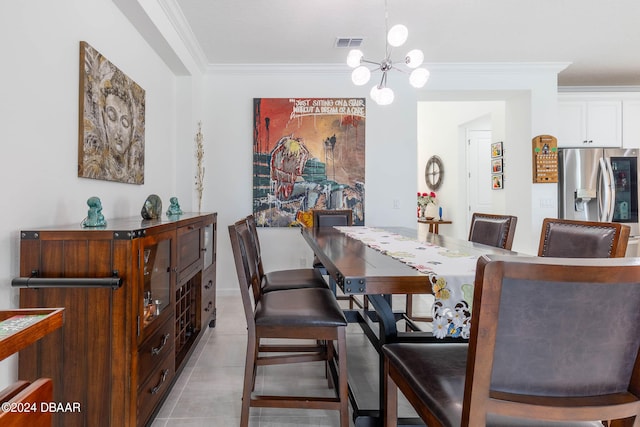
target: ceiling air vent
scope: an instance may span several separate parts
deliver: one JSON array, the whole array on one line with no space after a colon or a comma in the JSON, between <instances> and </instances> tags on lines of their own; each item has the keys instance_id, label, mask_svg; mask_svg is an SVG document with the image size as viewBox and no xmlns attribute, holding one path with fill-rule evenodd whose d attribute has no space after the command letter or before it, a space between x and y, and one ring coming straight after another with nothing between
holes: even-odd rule
<instances>
[{"instance_id":1,"label":"ceiling air vent","mask_svg":"<svg viewBox=\"0 0 640 427\"><path fill-rule=\"evenodd\" d=\"M335 47L340 48L352 48L359 47L361 46L363 42L363 38L361 37L350 37L352 38L344 37L337 37Z\"/></svg>"}]
</instances>

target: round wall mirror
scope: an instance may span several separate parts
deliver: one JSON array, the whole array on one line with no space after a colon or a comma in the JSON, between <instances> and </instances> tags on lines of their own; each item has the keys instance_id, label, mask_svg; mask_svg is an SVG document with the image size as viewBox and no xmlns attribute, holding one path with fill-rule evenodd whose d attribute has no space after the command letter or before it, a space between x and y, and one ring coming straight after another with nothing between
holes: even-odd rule
<instances>
[{"instance_id":1,"label":"round wall mirror","mask_svg":"<svg viewBox=\"0 0 640 427\"><path fill-rule=\"evenodd\" d=\"M439 157L434 155L429 158L426 165L425 170L425 179L426 183L430 190L434 191L439 189L442 183L443 178L444 174L444 169L442 161Z\"/></svg>"}]
</instances>

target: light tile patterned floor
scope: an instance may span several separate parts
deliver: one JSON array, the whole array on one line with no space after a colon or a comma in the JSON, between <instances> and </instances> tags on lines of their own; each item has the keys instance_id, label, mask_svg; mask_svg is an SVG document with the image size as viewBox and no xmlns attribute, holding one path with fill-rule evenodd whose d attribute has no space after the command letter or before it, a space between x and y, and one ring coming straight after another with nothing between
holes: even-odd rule
<instances>
[{"instance_id":1,"label":"light tile patterned floor","mask_svg":"<svg viewBox=\"0 0 640 427\"><path fill-rule=\"evenodd\" d=\"M244 362L246 347L246 326L239 296L217 296L217 326L207 330L153 422L152 427L230 427L239 425ZM292 365L260 367L256 390L276 392L300 385L308 392L333 393L327 386L322 363ZM340 424L337 411L274 409L270 408L251 408L250 427L263 427L336 426ZM371 372L376 372L377 356L357 325L350 325L348 335L349 365L360 366L370 365ZM362 378L363 382L355 387L376 389L377 378ZM405 404L400 411L412 412Z\"/></svg>"}]
</instances>

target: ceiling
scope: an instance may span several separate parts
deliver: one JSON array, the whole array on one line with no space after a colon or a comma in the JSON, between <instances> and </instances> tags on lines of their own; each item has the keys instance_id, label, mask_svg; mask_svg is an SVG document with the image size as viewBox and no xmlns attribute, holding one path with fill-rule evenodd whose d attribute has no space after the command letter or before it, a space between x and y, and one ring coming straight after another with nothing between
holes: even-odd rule
<instances>
[{"instance_id":1,"label":"ceiling","mask_svg":"<svg viewBox=\"0 0 640 427\"><path fill-rule=\"evenodd\" d=\"M411 48L423 49L426 64L445 63L486 63L551 62L572 63L559 76L559 86L583 86L640 85L640 0L387 0L388 27L403 22L409 29L409 40L391 59L399 58ZM209 65L232 64L343 64L349 49L335 47L336 37L363 37L362 49L366 58L378 62L384 57L385 0L174 0L184 16L184 32L194 39Z\"/></svg>"}]
</instances>

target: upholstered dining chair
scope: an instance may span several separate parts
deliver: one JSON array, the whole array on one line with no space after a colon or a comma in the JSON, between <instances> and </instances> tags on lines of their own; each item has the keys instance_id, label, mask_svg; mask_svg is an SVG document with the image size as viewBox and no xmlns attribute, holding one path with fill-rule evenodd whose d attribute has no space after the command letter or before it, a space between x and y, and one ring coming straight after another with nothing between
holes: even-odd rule
<instances>
[{"instance_id":1,"label":"upholstered dining chair","mask_svg":"<svg viewBox=\"0 0 640 427\"><path fill-rule=\"evenodd\" d=\"M332 292L327 288L303 288L264 293L260 289L256 260L249 247L253 244L244 220L228 227L247 326L248 335L243 388L240 427L248 427L250 407L290 408L336 410L340 412L340 427L349 426L347 375L346 319ZM328 365L329 385L335 389L335 397L304 395L304 389L294 395L257 395L254 390L258 366L283 365L321 361ZM277 344L272 341L265 343L264 339L277 339Z\"/></svg>"},{"instance_id":2,"label":"upholstered dining chair","mask_svg":"<svg viewBox=\"0 0 640 427\"><path fill-rule=\"evenodd\" d=\"M621 223L585 221L551 218L544 218L542 227L538 252L538 256L570 258L599 258L624 257L629 239L630 227Z\"/></svg>"},{"instance_id":3,"label":"upholstered dining chair","mask_svg":"<svg viewBox=\"0 0 640 427\"><path fill-rule=\"evenodd\" d=\"M353 225L353 211L350 209L312 209L313 219L313 226L316 227L349 226Z\"/></svg>"},{"instance_id":4,"label":"upholstered dining chair","mask_svg":"<svg viewBox=\"0 0 640 427\"><path fill-rule=\"evenodd\" d=\"M473 213L470 228L468 240L472 242L479 243L504 249L511 250L514 238L517 221L517 217L510 215L502 215L482 213ZM418 316L413 313L413 295L407 295L406 306L406 314L408 318L414 321L430 322L434 320L429 316Z\"/></svg>"},{"instance_id":5,"label":"upholstered dining chair","mask_svg":"<svg viewBox=\"0 0 640 427\"><path fill-rule=\"evenodd\" d=\"M473 213L470 228L468 241L479 243L491 246L510 250L512 246L518 217L510 215L502 215L482 213Z\"/></svg>"},{"instance_id":6,"label":"upholstered dining chair","mask_svg":"<svg viewBox=\"0 0 640 427\"><path fill-rule=\"evenodd\" d=\"M350 209L312 209L313 227L315 228L339 226L353 226L353 211ZM349 302L349 308L353 310L354 304L363 307L368 307L366 296L362 304L354 296L348 296L338 295L337 284L333 278L329 276L329 285L338 300L345 300ZM314 253L313 267L323 275L328 275L327 269Z\"/></svg>"},{"instance_id":7,"label":"upholstered dining chair","mask_svg":"<svg viewBox=\"0 0 640 427\"><path fill-rule=\"evenodd\" d=\"M640 261L628 258L587 260L583 259L493 256L482 256L477 264L469 344L394 343L383 346L385 381L385 427L397 426L397 389L401 391L428 426L489 426L493 427L602 426L601 420L611 420L609 426L640 426L640 309Z\"/></svg>"},{"instance_id":8,"label":"upholstered dining chair","mask_svg":"<svg viewBox=\"0 0 640 427\"><path fill-rule=\"evenodd\" d=\"M300 268L280 270L276 270L265 272L262 257L262 253L255 218L252 214L235 223L236 227L247 227L250 234L251 242L251 247L249 248L254 254L262 292L267 292L299 288L327 288L329 286L319 271L314 268Z\"/></svg>"}]
</instances>

